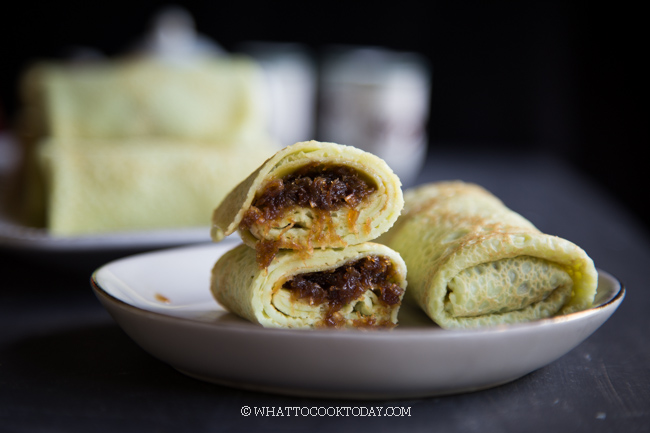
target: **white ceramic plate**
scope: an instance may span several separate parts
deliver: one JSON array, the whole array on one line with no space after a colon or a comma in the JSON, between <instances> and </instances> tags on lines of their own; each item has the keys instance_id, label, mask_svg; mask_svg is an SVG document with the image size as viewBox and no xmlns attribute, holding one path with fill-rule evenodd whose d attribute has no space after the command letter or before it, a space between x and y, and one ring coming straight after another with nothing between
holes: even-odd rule
<instances>
[{"instance_id":1,"label":"white ceramic plate","mask_svg":"<svg viewBox=\"0 0 650 433\"><path fill-rule=\"evenodd\" d=\"M225 243L173 249L138 255L108 263L92 275L92 286L98 298L120 325L143 349L187 375L210 382L246 389L293 395L342 398L413 398L464 392L488 388L514 380L556 360L581 343L609 318L623 300L625 290L613 276L601 271L595 306L589 310L565 316L528 323L477 330L442 330L418 311L403 306L400 312L400 326L390 331L363 331L266 329L228 313L212 299L209 289L210 270L220 255L235 245L231 240Z\"/></svg>"},{"instance_id":2,"label":"white ceramic plate","mask_svg":"<svg viewBox=\"0 0 650 433\"><path fill-rule=\"evenodd\" d=\"M210 230L208 226L203 227L129 231L91 235L69 236L52 236L47 229L24 226L8 218L0 208L0 247L8 248L13 250L31 252L96 252L116 250L130 250L134 251L185 245L210 241Z\"/></svg>"}]
</instances>

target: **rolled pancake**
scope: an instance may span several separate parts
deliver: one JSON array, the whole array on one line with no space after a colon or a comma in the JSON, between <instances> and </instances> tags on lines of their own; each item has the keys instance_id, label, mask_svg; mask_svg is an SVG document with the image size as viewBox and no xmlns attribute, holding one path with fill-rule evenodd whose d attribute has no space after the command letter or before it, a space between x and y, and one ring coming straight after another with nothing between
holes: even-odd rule
<instances>
[{"instance_id":1,"label":"rolled pancake","mask_svg":"<svg viewBox=\"0 0 650 433\"><path fill-rule=\"evenodd\" d=\"M406 192L403 214L392 229L378 240L399 252L406 262L409 272L409 294L434 322L445 328L463 328L523 322L584 309L592 305L597 285L597 272L591 259L583 250L568 240L542 233L528 220L508 208L496 197L478 185L456 182L442 182L422 186Z\"/></svg>"},{"instance_id":2,"label":"rolled pancake","mask_svg":"<svg viewBox=\"0 0 650 433\"><path fill-rule=\"evenodd\" d=\"M29 67L21 78L21 107L17 131L24 155L15 198L16 217L23 225L47 228L52 235L74 236L119 231L209 226L212 210L236 185L279 149L268 134L268 115L265 102L259 95L264 91L263 76L259 65L247 57L229 56L205 57L179 62L144 56L132 56L92 62L60 62L40 61Z\"/></svg>"},{"instance_id":3,"label":"rolled pancake","mask_svg":"<svg viewBox=\"0 0 650 433\"><path fill-rule=\"evenodd\" d=\"M281 150L263 164L233 190L213 213L212 238L217 241L237 230L246 244L257 249L259 266L266 267L279 249L293 249L309 255L316 248L344 247L372 240L389 229L397 219L403 206L403 199L400 180L382 159L354 147L330 143L310 141L297 143ZM288 200L289 205L279 204L279 194L286 192L300 181L306 181L307 187L299 192L307 194L307 205ZM268 216L269 210L280 209L277 215ZM349 177L332 179L330 175L337 176L341 173ZM338 193L339 199L329 202L330 196L336 197ZM258 216L249 217L254 210ZM291 177L300 179L290 182Z\"/></svg>"},{"instance_id":4,"label":"rolled pancake","mask_svg":"<svg viewBox=\"0 0 650 433\"><path fill-rule=\"evenodd\" d=\"M223 56L197 59L191 62L173 62L147 57L133 57L83 63L39 62L29 68L21 79L22 119L23 127L30 135L61 138L86 145L81 139L129 139L135 137L155 137L211 143L249 142L251 138L266 137L268 114L259 95L263 88L263 76L260 67L252 60L242 56Z\"/></svg>"},{"instance_id":5,"label":"rolled pancake","mask_svg":"<svg viewBox=\"0 0 650 433\"><path fill-rule=\"evenodd\" d=\"M257 264L255 251L243 244L229 251L218 260L213 269L211 286L212 294L218 302L230 311L250 321L269 327L298 328L314 328L329 327L344 328L367 327L393 327L397 322L397 316L406 285L406 266L398 253L383 245L368 242L339 249L316 250L308 259L303 259L297 252L290 250L280 251L268 268L261 270ZM346 279L342 287L335 289L329 285L347 275L353 279ZM343 266L350 266L356 263L355 267L347 269Z\"/></svg>"},{"instance_id":6,"label":"rolled pancake","mask_svg":"<svg viewBox=\"0 0 650 433\"><path fill-rule=\"evenodd\" d=\"M117 146L113 140L94 140L87 146L63 145L61 140L49 140L39 148L39 171L42 175L39 183L33 180L32 191L42 188L44 209L40 210L50 234L57 236L77 236L111 232L209 226L214 203L219 201L266 158L276 150L259 143L258 152L252 155L235 150L204 146L200 144L157 139L122 140ZM37 208L32 204L32 214Z\"/></svg>"}]
</instances>

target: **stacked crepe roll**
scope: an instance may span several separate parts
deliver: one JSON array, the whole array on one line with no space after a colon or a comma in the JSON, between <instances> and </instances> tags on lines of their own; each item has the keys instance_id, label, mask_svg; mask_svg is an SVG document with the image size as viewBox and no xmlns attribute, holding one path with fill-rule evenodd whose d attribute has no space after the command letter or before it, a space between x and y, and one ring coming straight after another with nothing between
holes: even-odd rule
<instances>
[{"instance_id":1,"label":"stacked crepe roll","mask_svg":"<svg viewBox=\"0 0 650 433\"><path fill-rule=\"evenodd\" d=\"M268 117L259 95L264 90L261 69L251 59L234 56L197 59L191 62L170 62L148 57L131 57L84 63L39 62L27 70L22 81L20 140L24 145L25 158L21 182L23 189L17 192L22 222L27 225L47 228L50 235L59 236L82 236L110 232L176 228L208 225L211 211L239 182L279 148L269 136L267 130Z\"/></svg>"},{"instance_id":2,"label":"stacked crepe roll","mask_svg":"<svg viewBox=\"0 0 650 433\"><path fill-rule=\"evenodd\" d=\"M403 198L400 181L384 161L373 155L350 146L310 141L293 144L276 153L236 187L213 213L212 239L218 241L238 231L243 243L223 255L213 267L211 289L216 300L233 313L267 327L307 328L328 327L393 327L397 322L397 315L406 286L406 267L399 254L388 247L371 241L389 229L397 219L403 207Z\"/></svg>"},{"instance_id":3,"label":"stacked crepe roll","mask_svg":"<svg viewBox=\"0 0 650 433\"><path fill-rule=\"evenodd\" d=\"M397 223L379 240L400 253L408 266L409 278L408 297L416 302L434 322L444 328L466 328L523 322L586 309L592 304L597 286L597 272L591 259L581 248L567 240L540 232L531 222L508 208L496 197L478 185L460 182L440 182L417 187L406 192L404 210Z\"/></svg>"}]
</instances>

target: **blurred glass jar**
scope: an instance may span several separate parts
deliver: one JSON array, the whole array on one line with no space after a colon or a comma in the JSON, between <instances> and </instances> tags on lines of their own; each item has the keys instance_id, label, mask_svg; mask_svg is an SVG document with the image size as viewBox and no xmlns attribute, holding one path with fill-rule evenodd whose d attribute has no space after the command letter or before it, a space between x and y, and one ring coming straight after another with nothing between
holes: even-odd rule
<instances>
[{"instance_id":1,"label":"blurred glass jar","mask_svg":"<svg viewBox=\"0 0 650 433\"><path fill-rule=\"evenodd\" d=\"M400 178L404 186L412 185L424 163L428 141L426 129L429 115L431 74L428 62L418 53L392 51L384 48L337 46L326 49L322 58L320 88L320 102L318 124L318 139L354 146L370 152L384 159Z\"/></svg>"}]
</instances>

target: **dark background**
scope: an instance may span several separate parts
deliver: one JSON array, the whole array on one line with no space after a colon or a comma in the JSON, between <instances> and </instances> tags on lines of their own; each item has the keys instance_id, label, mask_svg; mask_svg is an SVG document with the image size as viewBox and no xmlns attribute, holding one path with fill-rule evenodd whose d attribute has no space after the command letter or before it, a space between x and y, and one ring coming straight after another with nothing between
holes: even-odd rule
<instances>
[{"instance_id":1,"label":"dark background","mask_svg":"<svg viewBox=\"0 0 650 433\"><path fill-rule=\"evenodd\" d=\"M303 42L317 53L328 44L366 44L418 52L427 57L434 69L429 130L431 158L439 151L485 152L520 151L547 152L567 159L604 186L605 190L647 222L643 213L648 196L645 152L648 143L647 70L643 60L647 55L647 23L639 7L620 2L595 4L586 2L548 1L347 2L215 1L177 3L193 14L198 31L218 41L226 49L234 50L241 42L253 40ZM73 47L93 47L110 56L124 51L146 31L154 12L168 3L144 0L130 3L65 1L21 1L0 13L0 127L11 128L17 106L16 81L22 69L34 59L64 57Z\"/></svg>"}]
</instances>

